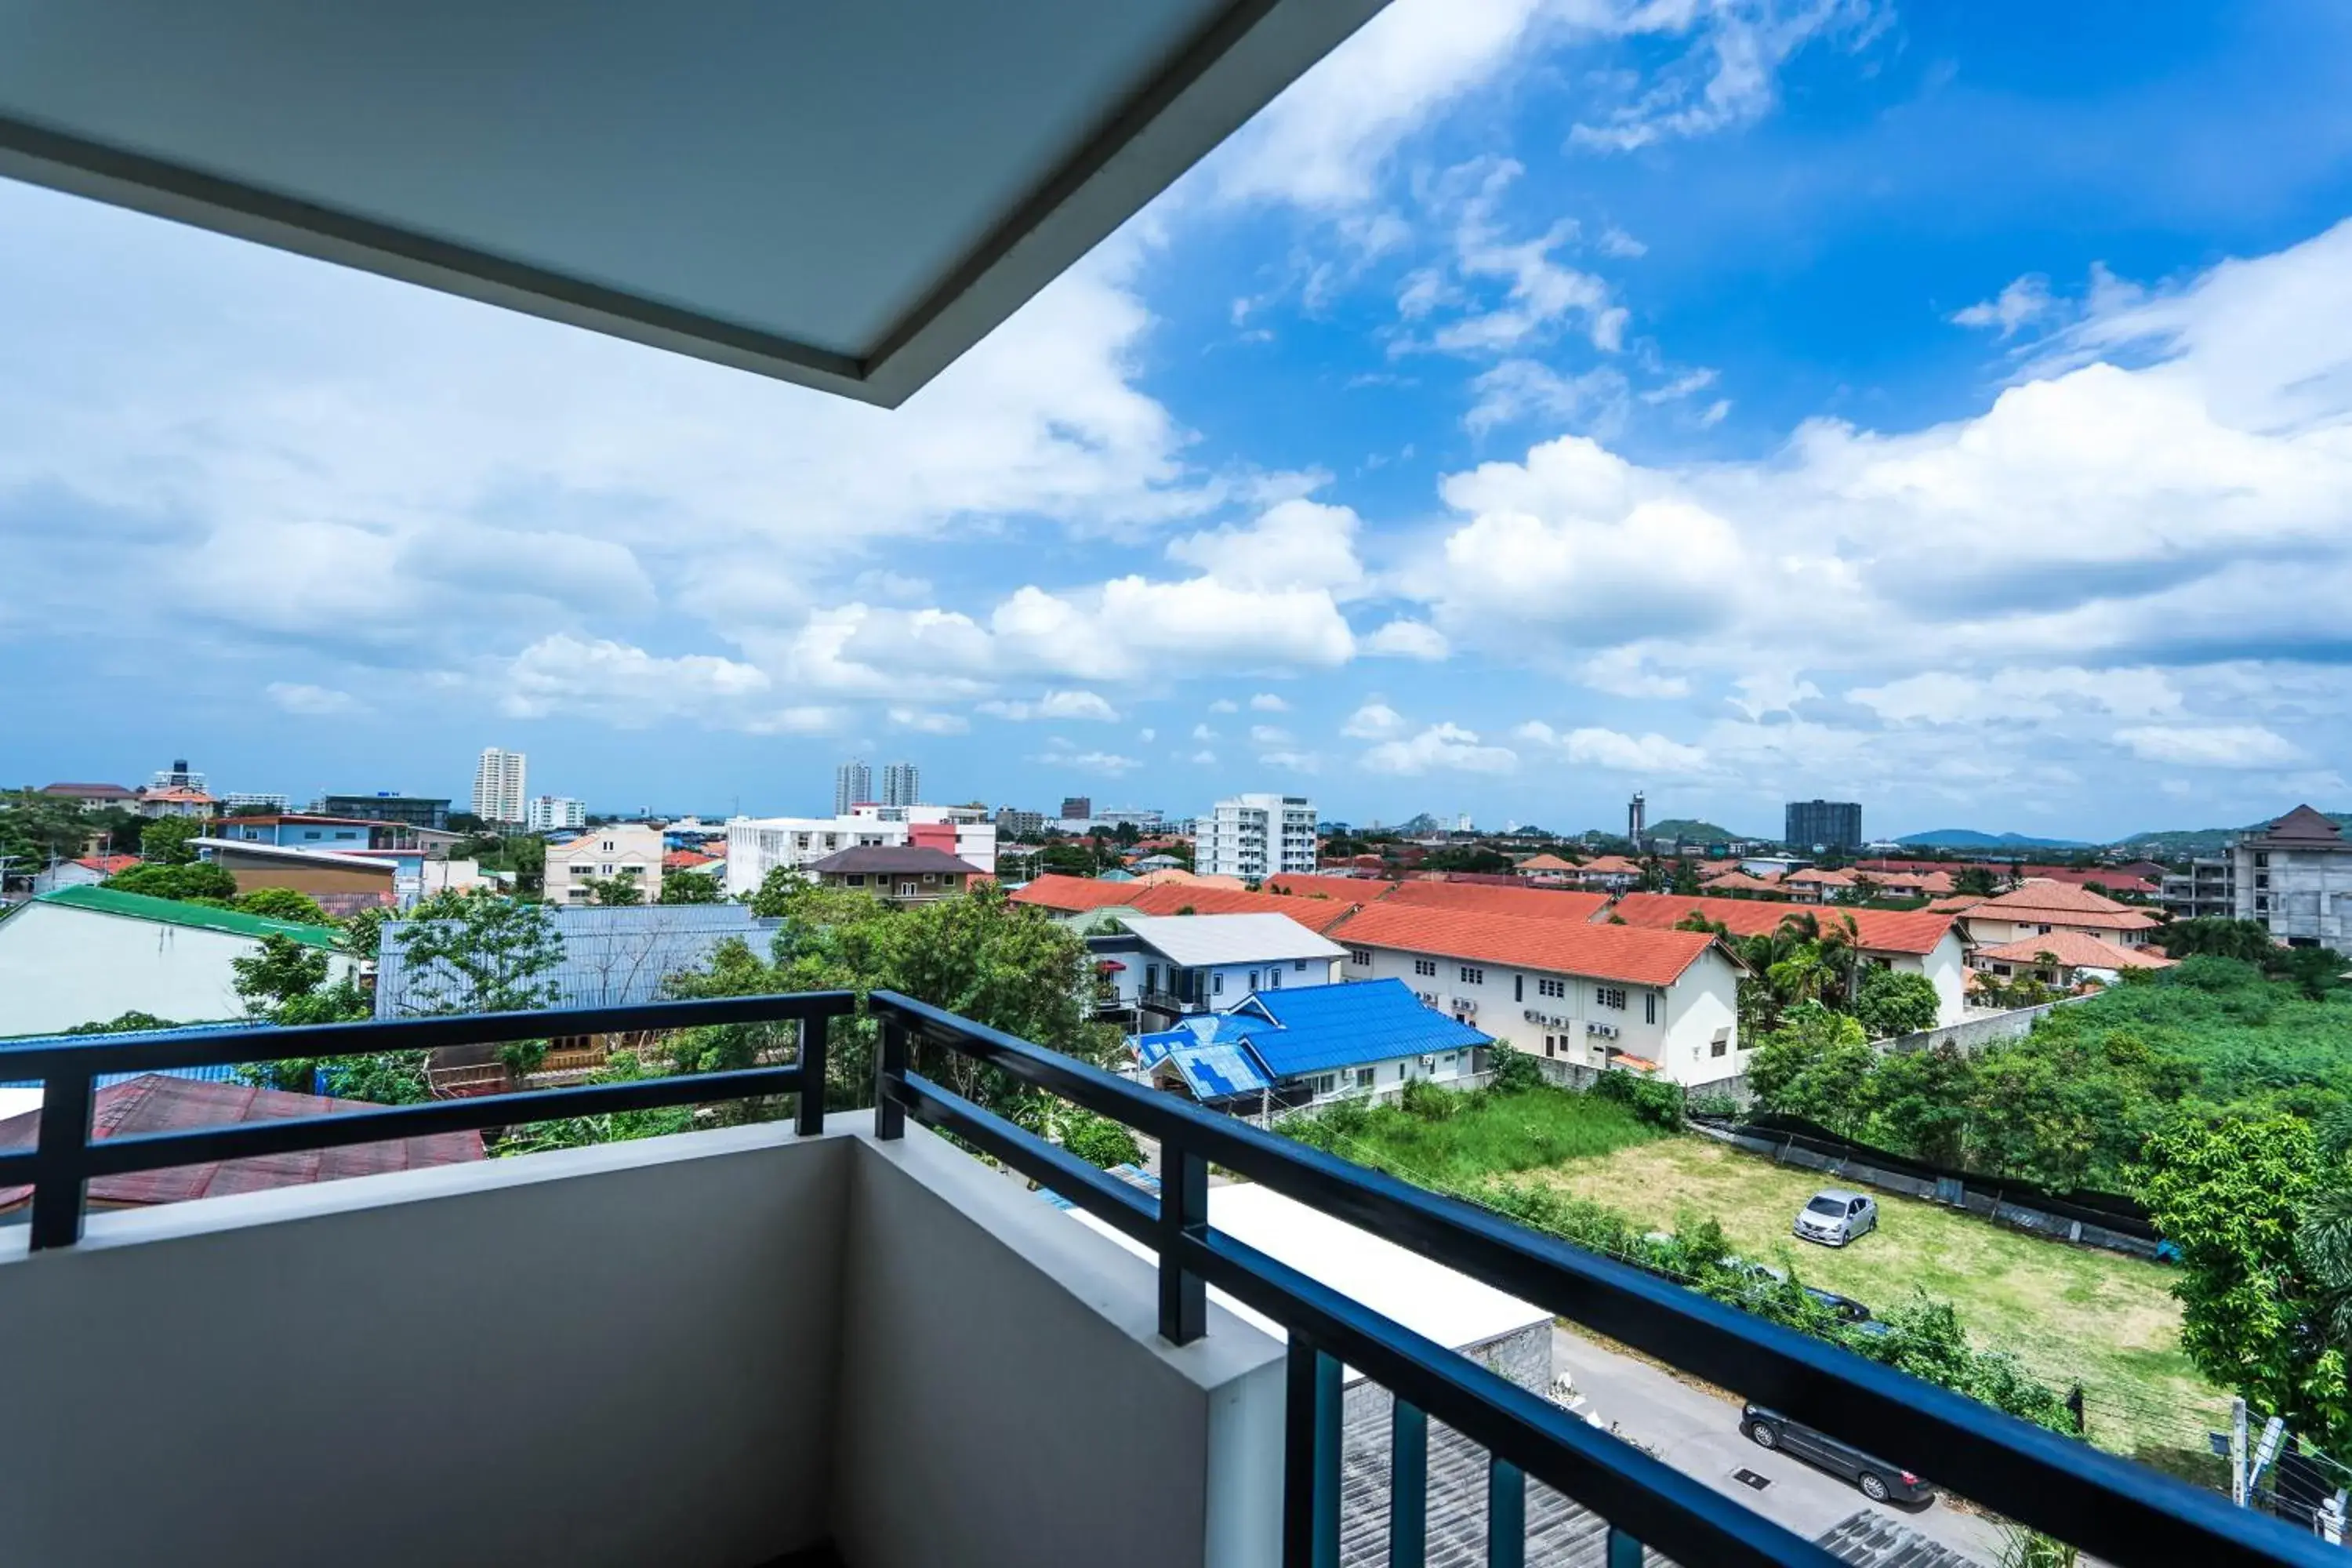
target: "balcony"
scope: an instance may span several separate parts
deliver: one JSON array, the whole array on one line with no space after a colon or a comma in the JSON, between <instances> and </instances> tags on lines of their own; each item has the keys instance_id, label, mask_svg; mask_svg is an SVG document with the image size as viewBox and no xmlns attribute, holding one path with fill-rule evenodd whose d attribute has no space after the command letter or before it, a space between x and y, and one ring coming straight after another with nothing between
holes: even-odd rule
<instances>
[{"instance_id":1,"label":"balcony","mask_svg":"<svg viewBox=\"0 0 2352 1568\"><path fill-rule=\"evenodd\" d=\"M2203 1493L1497 1218L1157 1093L887 992L863 1005L878 1026L870 1109L824 1110L829 1039L858 1005L842 993L278 1030L180 1032L0 1048L0 1079L45 1082L37 1144L0 1152L0 1186L31 1184L30 1223L0 1232L0 1319L16 1349L0 1446L7 1561L59 1568L155 1563L654 1564L745 1568L785 1563L1202 1565L1438 1561L1831 1564L1830 1553L1482 1365L1210 1224L1211 1165L1560 1316L1855 1442L2120 1565L2336 1563L2336 1549ZM788 1065L173 1131L93 1137L94 1079L116 1072L716 1024L780 1026L800 1042ZM110 1213L86 1213L89 1183L132 1173L609 1113L747 1101L795 1108L790 1119ZM1160 1148L1157 1193L1087 1165L942 1087L955 1065L976 1063L1131 1126ZM1133 1253L1029 1192L1033 1181L1135 1246Z\"/></svg>"}]
</instances>

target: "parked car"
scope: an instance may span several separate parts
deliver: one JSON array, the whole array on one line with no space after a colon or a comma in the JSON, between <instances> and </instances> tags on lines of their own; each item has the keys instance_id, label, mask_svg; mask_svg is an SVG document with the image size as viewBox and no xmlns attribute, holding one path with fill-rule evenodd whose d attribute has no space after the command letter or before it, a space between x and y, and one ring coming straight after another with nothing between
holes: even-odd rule
<instances>
[{"instance_id":1,"label":"parked car","mask_svg":"<svg viewBox=\"0 0 2352 1568\"><path fill-rule=\"evenodd\" d=\"M1874 1199L1843 1189L1825 1189L1816 1194L1794 1218L1793 1234L1800 1238L1833 1247L1843 1247L1875 1227L1878 1213Z\"/></svg>"},{"instance_id":2,"label":"parked car","mask_svg":"<svg viewBox=\"0 0 2352 1568\"><path fill-rule=\"evenodd\" d=\"M1936 1497L1934 1487L1914 1473L1883 1460L1769 1408L1748 1404L1744 1406L1741 1432L1761 1448L1784 1452L1853 1482L1869 1500L1915 1507L1927 1506Z\"/></svg>"}]
</instances>

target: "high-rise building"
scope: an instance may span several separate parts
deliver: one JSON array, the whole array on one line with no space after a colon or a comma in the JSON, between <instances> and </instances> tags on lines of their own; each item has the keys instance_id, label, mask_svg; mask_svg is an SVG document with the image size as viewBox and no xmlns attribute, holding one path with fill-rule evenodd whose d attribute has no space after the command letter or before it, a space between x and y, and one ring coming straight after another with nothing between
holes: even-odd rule
<instances>
[{"instance_id":1,"label":"high-rise building","mask_svg":"<svg viewBox=\"0 0 2352 1568\"><path fill-rule=\"evenodd\" d=\"M529 801L526 810L525 826L534 832L577 830L585 827L584 802L571 798L542 795Z\"/></svg>"},{"instance_id":2,"label":"high-rise building","mask_svg":"<svg viewBox=\"0 0 2352 1568\"><path fill-rule=\"evenodd\" d=\"M919 798L919 773L916 764L908 762L887 763L883 770L882 791L879 805L896 807L916 805Z\"/></svg>"},{"instance_id":3,"label":"high-rise building","mask_svg":"<svg viewBox=\"0 0 2352 1568\"><path fill-rule=\"evenodd\" d=\"M1062 803L1060 816L1064 820L1079 819L1091 819L1093 813L1091 797L1079 796L1076 797L1065 797Z\"/></svg>"},{"instance_id":4,"label":"high-rise building","mask_svg":"<svg viewBox=\"0 0 2352 1568\"><path fill-rule=\"evenodd\" d=\"M1789 802L1785 807L1784 843L1792 848L1855 849L1863 847L1862 809L1858 803L1815 800L1805 802Z\"/></svg>"},{"instance_id":5,"label":"high-rise building","mask_svg":"<svg viewBox=\"0 0 2352 1568\"><path fill-rule=\"evenodd\" d=\"M526 754L489 746L480 753L472 796L473 814L488 821L520 824L526 820Z\"/></svg>"},{"instance_id":6,"label":"high-rise building","mask_svg":"<svg viewBox=\"0 0 2352 1568\"><path fill-rule=\"evenodd\" d=\"M874 803L871 768L862 760L852 759L837 766L834 806L835 816L845 816L857 805Z\"/></svg>"},{"instance_id":7,"label":"high-rise building","mask_svg":"<svg viewBox=\"0 0 2352 1568\"><path fill-rule=\"evenodd\" d=\"M1217 802L1211 815L1201 819L1196 843L1195 869L1204 875L1225 875L1255 879L1279 874L1312 873L1317 868L1317 813L1309 798L1275 794L1247 794Z\"/></svg>"},{"instance_id":8,"label":"high-rise building","mask_svg":"<svg viewBox=\"0 0 2352 1568\"><path fill-rule=\"evenodd\" d=\"M1646 807L1644 795L1638 791L1632 796L1628 809L1628 838L1637 851L1643 848L1646 834Z\"/></svg>"}]
</instances>

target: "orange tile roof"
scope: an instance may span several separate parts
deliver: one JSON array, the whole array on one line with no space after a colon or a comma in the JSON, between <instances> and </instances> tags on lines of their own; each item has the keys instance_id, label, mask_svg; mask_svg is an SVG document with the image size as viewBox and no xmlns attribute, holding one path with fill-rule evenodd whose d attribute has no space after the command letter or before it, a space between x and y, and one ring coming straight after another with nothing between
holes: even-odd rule
<instances>
[{"instance_id":1,"label":"orange tile roof","mask_svg":"<svg viewBox=\"0 0 2352 1568\"><path fill-rule=\"evenodd\" d=\"M1591 859L1577 869L1584 875L1615 875L1638 876L1643 868L1638 863L1622 857L1612 855L1603 855Z\"/></svg>"},{"instance_id":2,"label":"orange tile roof","mask_svg":"<svg viewBox=\"0 0 2352 1568\"><path fill-rule=\"evenodd\" d=\"M1588 921L1607 904L1606 895L1591 892L1482 884L1417 880L1398 884L1384 904L1541 919Z\"/></svg>"},{"instance_id":3,"label":"orange tile roof","mask_svg":"<svg viewBox=\"0 0 2352 1568\"><path fill-rule=\"evenodd\" d=\"M1815 868L1809 868L1789 873L1783 879L1787 884L1844 888L1853 886L1855 879L1853 873L1842 870L1826 870Z\"/></svg>"},{"instance_id":4,"label":"orange tile roof","mask_svg":"<svg viewBox=\"0 0 2352 1568\"><path fill-rule=\"evenodd\" d=\"M1823 926L1852 920L1858 945L1865 951L1924 955L1933 952L1953 927L1953 916L1930 910L1894 911L1757 900L1735 900L1660 893L1631 893L1621 896L1608 911L1635 927L1669 930L1694 911L1725 926L1732 934L1742 937L1769 934L1788 918L1811 916Z\"/></svg>"},{"instance_id":5,"label":"orange tile roof","mask_svg":"<svg viewBox=\"0 0 2352 1568\"><path fill-rule=\"evenodd\" d=\"M80 856L73 863L109 876L117 874L142 864L140 857L127 854Z\"/></svg>"},{"instance_id":6,"label":"orange tile roof","mask_svg":"<svg viewBox=\"0 0 2352 1568\"><path fill-rule=\"evenodd\" d=\"M1109 882L1048 872L1036 878L1011 895L1012 901L1033 904L1062 912L1076 912L1127 903L1139 895L1137 882Z\"/></svg>"},{"instance_id":7,"label":"orange tile roof","mask_svg":"<svg viewBox=\"0 0 2352 1568\"><path fill-rule=\"evenodd\" d=\"M1391 899L1357 912L1327 934L1341 943L1393 949L1441 957L1659 986L1673 984L1716 941L1707 934L1402 905Z\"/></svg>"},{"instance_id":8,"label":"orange tile roof","mask_svg":"<svg viewBox=\"0 0 2352 1568\"><path fill-rule=\"evenodd\" d=\"M1381 879L1305 874L1284 874L1267 879L1264 884L1265 889L1297 896L1326 897L1358 903L1370 902L1385 895L1395 884Z\"/></svg>"},{"instance_id":9,"label":"orange tile roof","mask_svg":"<svg viewBox=\"0 0 2352 1568\"><path fill-rule=\"evenodd\" d=\"M1969 918L2042 924L2085 926L2115 930L2146 930L2162 923L2147 913L2066 883L2038 881L1979 903L1968 911Z\"/></svg>"},{"instance_id":10,"label":"orange tile roof","mask_svg":"<svg viewBox=\"0 0 2352 1568\"><path fill-rule=\"evenodd\" d=\"M1751 876L1746 870L1743 863L1737 860L1727 860L1703 864L1697 872L1702 881L1718 879L1727 876ZM1767 880L1774 879L1753 879Z\"/></svg>"},{"instance_id":11,"label":"orange tile roof","mask_svg":"<svg viewBox=\"0 0 2352 1568\"><path fill-rule=\"evenodd\" d=\"M1760 893L1779 893L1782 891L1778 882L1772 879L1758 878L1741 871L1735 870L1711 879L1702 878L1703 886L1720 891L1726 889Z\"/></svg>"},{"instance_id":12,"label":"orange tile roof","mask_svg":"<svg viewBox=\"0 0 2352 1568\"><path fill-rule=\"evenodd\" d=\"M2032 963L2042 962L2041 954L2048 953L2060 964L2071 968L2084 967L2111 969L2171 967L2177 961L2155 952L2118 946L2080 931L2058 931L1978 951L1976 958Z\"/></svg>"},{"instance_id":13,"label":"orange tile roof","mask_svg":"<svg viewBox=\"0 0 2352 1568\"><path fill-rule=\"evenodd\" d=\"M1150 888L1123 900L1143 915L1174 915L1188 908L1195 914L1271 913L1283 914L1312 930L1328 934L1328 930L1359 908L1358 904L1339 900L1278 895L1215 887L1171 885Z\"/></svg>"},{"instance_id":14,"label":"orange tile roof","mask_svg":"<svg viewBox=\"0 0 2352 1568\"><path fill-rule=\"evenodd\" d=\"M1551 853L1540 853L1517 863L1514 869L1518 872L1566 872L1577 869L1576 864Z\"/></svg>"},{"instance_id":15,"label":"orange tile roof","mask_svg":"<svg viewBox=\"0 0 2352 1568\"><path fill-rule=\"evenodd\" d=\"M1925 907L1933 911L1957 913L1969 910L1986 901L1985 895L1952 895L1935 900Z\"/></svg>"}]
</instances>

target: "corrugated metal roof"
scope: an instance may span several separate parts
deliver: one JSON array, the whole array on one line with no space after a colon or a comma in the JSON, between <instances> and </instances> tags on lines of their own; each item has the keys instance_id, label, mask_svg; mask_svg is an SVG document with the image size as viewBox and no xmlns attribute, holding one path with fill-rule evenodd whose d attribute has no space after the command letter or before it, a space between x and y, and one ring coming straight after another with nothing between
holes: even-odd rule
<instances>
[{"instance_id":1,"label":"corrugated metal roof","mask_svg":"<svg viewBox=\"0 0 2352 1568\"><path fill-rule=\"evenodd\" d=\"M309 946L333 950L339 935L334 928L270 919L250 914L92 886L61 888L35 897L33 904L58 906L119 917L254 938L279 934Z\"/></svg>"},{"instance_id":2,"label":"corrugated metal roof","mask_svg":"<svg viewBox=\"0 0 2352 1568\"><path fill-rule=\"evenodd\" d=\"M1391 979L1261 992L1243 1003L1236 1013L1262 1012L1271 1023L1243 1029L1249 1046L1277 1080L1412 1056L1463 1050L1485 1045L1490 1037L1423 1005L1402 980Z\"/></svg>"},{"instance_id":3,"label":"corrugated metal roof","mask_svg":"<svg viewBox=\"0 0 2352 1568\"><path fill-rule=\"evenodd\" d=\"M1255 1093L1271 1087L1273 1077L1245 1043L1252 1030L1274 1028L1264 1020L1237 1014L1203 1014L1183 1018L1175 1028L1139 1036L1133 1042L1141 1064L1148 1069L1169 1064L1178 1072L1196 1098L1206 1100Z\"/></svg>"},{"instance_id":4,"label":"corrugated metal roof","mask_svg":"<svg viewBox=\"0 0 2352 1568\"><path fill-rule=\"evenodd\" d=\"M723 941L742 940L762 957L783 921L756 918L745 906L736 904L547 908L546 913L564 948L564 959L548 976L557 986L554 1006L627 1005L659 1000L660 983L671 973L702 967ZM443 967L437 976L420 974L408 962L399 938L417 922L386 922L379 954L375 1012L378 1017L404 1016L463 1000L449 994L460 983Z\"/></svg>"},{"instance_id":5,"label":"corrugated metal roof","mask_svg":"<svg viewBox=\"0 0 2352 1568\"><path fill-rule=\"evenodd\" d=\"M1343 957L1345 949L1282 913L1236 913L1131 917L1124 923L1144 943L1182 967Z\"/></svg>"}]
</instances>

